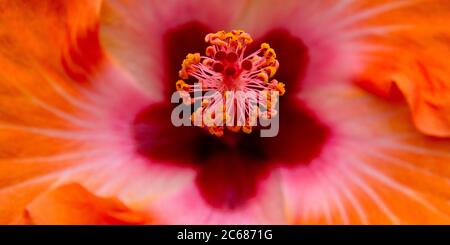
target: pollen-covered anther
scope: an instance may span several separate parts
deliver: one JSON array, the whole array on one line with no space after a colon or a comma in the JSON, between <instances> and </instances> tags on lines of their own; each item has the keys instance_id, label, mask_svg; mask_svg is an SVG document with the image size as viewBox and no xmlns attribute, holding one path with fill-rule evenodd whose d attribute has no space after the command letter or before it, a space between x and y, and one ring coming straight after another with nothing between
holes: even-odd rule
<instances>
[{"instance_id":1,"label":"pollen-covered anther","mask_svg":"<svg viewBox=\"0 0 450 245\"><path fill-rule=\"evenodd\" d=\"M223 127L213 126L208 128L209 133L210 133L218 137L222 137L224 133L224 129Z\"/></svg>"},{"instance_id":2,"label":"pollen-covered anther","mask_svg":"<svg viewBox=\"0 0 450 245\"><path fill-rule=\"evenodd\" d=\"M178 91L184 91L189 92L189 87L190 89L189 85L182 80L178 80L176 84L176 87Z\"/></svg>"},{"instance_id":3,"label":"pollen-covered anther","mask_svg":"<svg viewBox=\"0 0 450 245\"><path fill-rule=\"evenodd\" d=\"M242 131L246 133L251 133L257 124L257 118L269 118L274 116L275 112L271 106L279 101L271 95L264 100L259 100L260 96L253 98L247 98L241 94L260 94L276 92L277 95L283 95L285 91L284 84L273 79L279 67L275 50L266 43L262 43L259 49L249 55L245 55L246 48L253 42L252 36L242 30L234 30L230 32L220 31L205 35L205 41L210 44L205 51L205 56L195 53L189 53L183 61L179 75L181 79L175 84L179 93L183 93L183 100L188 101L184 98L188 92L192 97L190 104L201 100L201 106L196 108L191 118L195 126L206 127L211 134L221 137L224 133L224 129L234 132ZM193 78L199 81L193 84L185 83ZM214 91L216 94L207 94ZM228 95L234 93L238 95ZM261 102L265 103L262 107Z\"/></svg>"},{"instance_id":4,"label":"pollen-covered anther","mask_svg":"<svg viewBox=\"0 0 450 245\"><path fill-rule=\"evenodd\" d=\"M275 78L274 80L272 80L270 85L269 88L274 91L277 91L279 94L281 96L285 94L285 84L277 81Z\"/></svg>"},{"instance_id":5,"label":"pollen-covered anther","mask_svg":"<svg viewBox=\"0 0 450 245\"><path fill-rule=\"evenodd\" d=\"M268 76L267 72L263 71L265 72L259 72L261 73L257 74L257 79L258 79L263 82L266 83L268 83L269 75Z\"/></svg>"}]
</instances>

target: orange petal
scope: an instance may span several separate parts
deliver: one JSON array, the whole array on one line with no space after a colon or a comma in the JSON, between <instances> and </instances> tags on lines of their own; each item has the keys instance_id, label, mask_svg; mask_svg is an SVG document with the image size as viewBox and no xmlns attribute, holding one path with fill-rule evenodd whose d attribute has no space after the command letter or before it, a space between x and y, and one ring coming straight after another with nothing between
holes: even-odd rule
<instances>
[{"instance_id":1,"label":"orange petal","mask_svg":"<svg viewBox=\"0 0 450 245\"><path fill-rule=\"evenodd\" d=\"M26 210L23 219L23 223L38 224L139 224L148 221L143 215L132 211L115 198L103 198L94 195L78 184L68 184L51 191L38 198L29 205Z\"/></svg>"},{"instance_id":2,"label":"orange petal","mask_svg":"<svg viewBox=\"0 0 450 245\"><path fill-rule=\"evenodd\" d=\"M405 28L384 37L375 37L370 40L375 44L384 46L388 49L375 54L376 60L368 66L362 77L357 79L362 86L379 95L389 97L398 90L403 94L412 112L413 119L416 126L423 133L434 136L443 137L450 137L450 62L448 58L450 43L450 6L446 0L437 0L433 1L419 1L415 4L381 15L377 19L369 21L370 25L387 27L391 24L401 25Z\"/></svg>"},{"instance_id":3,"label":"orange petal","mask_svg":"<svg viewBox=\"0 0 450 245\"><path fill-rule=\"evenodd\" d=\"M0 2L4 11L0 14L3 20L0 30L4 41L1 44L3 52L1 56L6 56L17 62L24 57L15 55L24 55L28 58L35 58L47 64L51 62L59 61L59 56L63 47L67 44L69 38L74 38L79 34L84 32L97 24L98 20L97 12L99 11L101 1L97 0L90 1L84 0L74 2L70 2L58 0L54 1L48 0L39 1L35 0L30 1L22 0L12 2L2 0ZM51 59L57 57L57 61Z\"/></svg>"},{"instance_id":4,"label":"orange petal","mask_svg":"<svg viewBox=\"0 0 450 245\"><path fill-rule=\"evenodd\" d=\"M44 191L47 189L50 184L49 181L44 181L31 185L26 185L16 186L16 188L4 188L0 189L0 224L8 224L23 223L23 214L25 207Z\"/></svg>"},{"instance_id":5,"label":"orange petal","mask_svg":"<svg viewBox=\"0 0 450 245\"><path fill-rule=\"evenodd\" d=\"M0 15L3 21L0 27L0 34L3 40L0 44L0 64L2 68L0 72L0 203L0 223L14 223L22 214L26 206L41 194L45 192L66 174L73 175L85 169L79 167L77 172L73 167L85 164L86 168L94 168L91 146L86 145L98 132L86 129L94 125L87 119L99 111L88 103L80 90L80 78L74 75L81 75L85 78L92 73L93 69L103 57L97 40L98 12L101 1L87 0L76 1L50 0L42 1L0 1L3 10ZM104 156L97 151L96 155ZM86 176L80 178L86 180Z\"/></svg>"}]
</instances>

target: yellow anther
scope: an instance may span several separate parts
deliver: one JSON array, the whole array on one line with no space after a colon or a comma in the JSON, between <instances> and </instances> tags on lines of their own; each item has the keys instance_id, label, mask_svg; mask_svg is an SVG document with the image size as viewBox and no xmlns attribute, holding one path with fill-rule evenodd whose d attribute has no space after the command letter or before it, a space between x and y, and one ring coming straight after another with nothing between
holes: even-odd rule
<instances>
[{"instance_id":1,"label":"yellow anther","mask_svg":"<svg viewBox=\"0 0 450 245\"><path fill-rule=\"evenodd\" d=\"M185 68L183 68L183 69L179 71L179 77L183 79L188 79L189 77L189 76Z\"/></svg>"},{"instance_id":2,"label":"yellow anther","mask_svg":"<svg viewBox=\"0 0 450 245\"><path fill-rule=\"evenodd\" d=\"M176 89L179 91L188 91L189 89L189 85L187 84L182 80L178 80L176 83Z\"/></svg>"},{"instance_id":3,"label":"yellow anther","mask_svg":"<svg viewBox=\"0 0 450 245\"><path fill-rule=\"evenodd\" d=\"M223 30L216 32L216 35L221 38L223 38L223 36L227 33Z\"/></svg>"},{"instance_id":4,"label":"yellow anther","mask_svg":"<svg viewBox=\"0 0 450 245\"><path fill-rule=\"evenodd\" d=\"M225 34L224 37L225 39L236 40L237 40L237 36L231 32L229 32Z\"/></svg>"},{"instance_id":5,"label":"yellow anther","mask_svg":"<svg viewBox=\"0 0 450 245\"><path fill-rule=\"evenodd\" d=\"M192 65L196 65L200 63L200 54L198 53L193 54L189 53L183 61L182 66L182 68L179 72L179 74L180 78L185 79L187 79L189 76L189 72L192 68L193 69Z\"/></svg>"},{"instance_id":6,"label":"yellow anther","mask_svg":"<svg viewBox=\"0 0 450 245\"><path fill-rule=\"evenodd\" d=\"M205 39L205 42L209 43L212 39L215 35L216 37L216 34L210 33L206 35L204 41Z\"/></svg>"},{"instance_id":7,"label":"yellow anther","mask_svg":"<svg viewBox=\"0 0 450 245\"><path fill-rule=\"evenodd\" d=\"M182 91L189 92L189 85L182 80L178 80L176 84L176 87L178 91Z\"/></svg>"},{"instance_id":8,"label":"yellow anther","mask_svg":"<svg viewBox=\"0 0 450 245\"><path fill-rule=\"evenodd\" d=\"M215 136L216 135L217 137L221 137L225 134L224 133L223 129L219 129L221 130L216 130Z\"/></svg>"},{"instance_id":9,"label":"yellow anther","mask_svg":"<svg viewBox=\"0 0 450 245\"><path fill-rule=\"evenodd\" d=\"M270 49L270 45L267 43L262 43L261 46L262 51L265 52L269 49Z\"/></svg>"},{"instance_id":10,"label":"yellow anther","mask_svg":"<svg viewBox=\"0 0 450 245\"><path fill-rule=\"evenodd\" d=\"M215 33L210 33L205 36L205 42L209 42L209 43L214 40L219 39L221 39L225 32L223 31L219 31Z\"/></svg>"},{"instance_id":11,"label":"yellow anther","mask_svg":"<svg viewBox=\"0 0 450 245\"><path fill-rule=\"evenodd\" d=\"M224 35L227 33L224 31L219 31L219 32L207 34L205 38L205 42L211 43L213 45L217 45L222 46L222 45L227 43L222 40L225 40Z\"/></svg>"},{"instance_id":12,"label":"yellow anther","mask_svg":"<svg viewBox=\"0 0 450 245\"><path fill-rule=\"evenodd\" d=\"M278 82L276 86L276 90L279 92L280 96L283 96L285 93L285 84L280 82Z\"/></svg>"},{"instance_id":13,"label":"yellow anther","mask_svg":"<svg viewBox=\"0 0 450 245\"><path fill-rule=\"evenodd\" d=\"M208 128L209 133L210 133L217 136L218 137L219 137L223 136L224 132L222 127L213 126Z\"/></svg>"},{"instance_id":14,"label":"yellow anther","mask_svg":"<svg viewBox=\"0 0 450 245\"><path fill-rule=\"evenodd\" d=\"M242 128L242 131L245 133L250 134L252 131L252 126L248 125L244 125Z\"/></svg>"},{"instance_id":15,"label":"yellow anther","mask_svg":"<svg viewBox=\"0 0 450 245\"><path fill-rule=\"evenodd\" d=\"M242 47L241 43L239 43L237 39L233 38L232 37L229 41L229 46L234 48L235 49L241 49Z\"/></svg>"},{"instance_id":16,"label":"yellow anther","mask_svg":"<svg viewBox=\"0 0 450 245\"><path fill-rule=\"evenodd\" d=\"M243 30L237 29L239 30L232 30L231 33L238 36L245 33Z\"/></svg>"},{"instance_id":17,"label":"yellow anther","mask_svg":"<svg viewBox=\"0 0 450 245\"><path fill-rule=\"evenodd\" d=\"M277 66L277 61L275 57L269 57L271 58L266 58L265 64L268 66Z\"/></svg>"},{"instance_id":18,"label":"yellow anther","mask_svg":"<svg viewBox=\"0 0 450 245\"><path fill-rule=\"evenodd\" d=\"M239 132L241 128L240 126L227 126L228 129L233 132Z\"/></svg>"},{"instance_id":19,"label":"yellow anther","mask_svg":"<svg viewBox=\"0 0 450 245\"><path fill-rule=\"evenodd\" d=\"M253 40L250 35L246 33L242 33L239 37L239 40L243 40L244 42L244 44L249 44L253 42Z\"/></svg>"},{"instance_id":20,"label":"yellow anther","mask_svg":"<svg viewBox=\"0 0 450 245\"><path fill-rule=\"evenodd\" d=\"M269 78L267 74L268 73L262 72L258 74L257 77L259 79L265 83L267 83Z\"/></svg>"},{"instance_id":21,"label":"yellow anther","mask_svg":"<svg viewBox=\"0 0 450 245\"><path fill-rule=\"evenodd\" d=\"M213 40L212 40L209 42L213 45L223 46L227 46L228 44L228 43L218 38Z\"/></svg>"},{"instance_id":22,"label":"yellow anther","mask_svg":"<svg viewBox=\"0 0 450 245\"><path fill-rule=\"evenodd\" d=\"M264 71L268 74L269 78L272 78L275 74L277 70L278 69L274 66L269 66L265 68Z\"/></svg>"},{"instance_id":23,"label":"yellow anther","mask_svg":"<svg viewBox=\"0 0 450 245\"><path fill-rule=\"evenodd\" d=\"M269 49L268 48L266 52L265 50L264 56L267 58L271 58L275 59L276 58L276 54L274 50L275 49L270 48Z\"/></svg>"},{"instance_id":24,"label":"yellow anther","mask_svg":"<svg viewBox=\"0 0 450 245\"><path fill-rule=\"evenodd\" d=\"M193 53L195 54L189 53L186 57L185 61L186 60L190 64L196 64L200 63L200 54L198 53Z\"/></svg>"}]
</instances>

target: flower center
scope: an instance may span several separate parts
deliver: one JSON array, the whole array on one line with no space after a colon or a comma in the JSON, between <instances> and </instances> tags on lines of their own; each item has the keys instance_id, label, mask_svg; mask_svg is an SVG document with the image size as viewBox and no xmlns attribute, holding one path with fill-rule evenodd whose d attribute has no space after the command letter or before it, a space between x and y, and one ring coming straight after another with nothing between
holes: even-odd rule
<instances>
[{"instance_id":1,"label":"flower center","mask_svg":"<svg viewBox=\"0 0 450 245\"><path fill-rule=\"evenodd\" d=\"M278 102L277 97L285 93L285 85L273 78L279 67L275 52L268 43L263 43L258 50L249 55L245 56L245 50L253 40L249 34L239 30L234 30L230 32L221 31L206 35L205 41L211 45L206 48L206 55L202 56L198 53L189 53L183 61L179 75L182 80L176 81L176 87L186 104L200 103L190 117L195 126L205 127L211 134L221 137L224 133L225 128L235 132L241 131L247 133L251 133L253 127L257 125L257 118L268 119L277 115L274 105ZM190 78L195 78L196 82L192 84L185 82Z\"/></svg>"},{"instance_id":2,"label":"flower center","mask_svg":"<svg viewBox=\"0 0 450 245\"><path fill-rule=\"evenodd\" d=\"M283 117L279 122L279 134L275 137L259 137L255 128L252 134L225 132L224 136L220 138L199 127L177 127L170 123L171 114L177 105L170 103L174 83L178 78L179 64L191 50L203 50L208 47L202 38L211 31L201 23L189 22L169 30L164 34L163 61L165 70L162 88L164 99L161 103L151 103L137 115L133 124L134 145L136 151L147 163L150 168L188 169L196 172L195 183L202 198L211 208L221 210L244 210L251 201L266 190L261 188L271 174L281 168L289 170L301 166L307 166L320 156L325 146L329 143L331 128L318 118L314 109L306 105L297 94L303 90L303 79L310 61L309 51L302 40L283 29L268 30L266 34L248 46L247 52L252 53L260 48L261 40L268 42L277 53L277 59L281 64L276 74L277 79L284 82L289 93L280 98L279 115ZM186 82L192 84L195 79L190 77Z\"/></svg>"}]
</instances>

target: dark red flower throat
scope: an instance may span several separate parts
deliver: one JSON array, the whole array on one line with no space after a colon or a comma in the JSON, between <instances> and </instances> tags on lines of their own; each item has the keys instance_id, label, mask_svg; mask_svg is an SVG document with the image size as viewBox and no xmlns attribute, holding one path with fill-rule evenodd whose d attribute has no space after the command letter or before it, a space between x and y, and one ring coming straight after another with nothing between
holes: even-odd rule
<instances>
[{"instance_id":1,"label":"dark red flower throat","mask_svg":"<svg viewBox=\"0 0 450 245\"><path fill-rule=\"evenodd\" d=\"M262 42L268 42L277 52L280 67L277 73L277 79L284 82L288 93L280 99L280 127L278 136L271 138L261 138L257 131L249 135L229 133L220 138L216 137L197 127L174 127L170 121L171 112L175 105L170 103L170 98L174 90L174 81L178 80L178 74L180 63L189 52L204 52L207 46L204 40L205 35L213 31L198 23L188 23L166 33L164 38L166 57L166 78L164 82L166 98L166 102L150 106L136 117L134 127L137 152L149 160L149 164L172 164L196 169L198 173L196 183L206 202L215 208L234 209L244 205L248 200L256 195L260 181L264 180L269 172L279 166L290 167L308 163L319 155L328 138L329 132L328 128L317 119L312 110L308 109L301 100L297 99L298 92L302 89L301 82L308 63L308 52L303 42L286 31L281 29L273 30L263 37L255 41L250 47L249 53L257 50Z\"/></svg>"}]
</instances>

